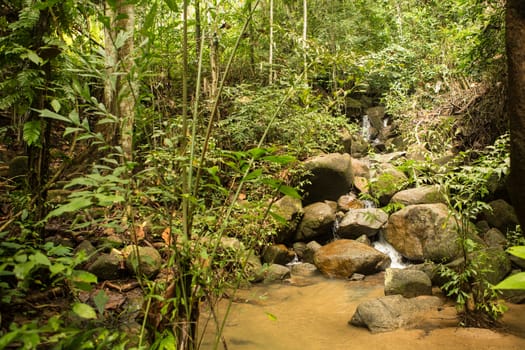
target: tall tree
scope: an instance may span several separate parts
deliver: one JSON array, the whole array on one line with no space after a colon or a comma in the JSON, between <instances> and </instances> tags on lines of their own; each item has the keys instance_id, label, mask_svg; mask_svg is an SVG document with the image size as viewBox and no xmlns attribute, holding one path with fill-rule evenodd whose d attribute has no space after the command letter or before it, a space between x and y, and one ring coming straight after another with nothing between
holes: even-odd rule
<instances>
[{"instance_id":1,"label":"tall tree","mask_svg":"<svg viewBox=\"0 0 525 350\"><path fill-rule=\"evenodd\" d=\"M105 9L106 20L105 33L106 64L108 77L105 86L105 100L106 108L118 119L120 126L119 130L106 129L106 139L114 144L120 141L124 157L128 160L132 160L132 146L135 104L135 84L132 71L133 61L135 14L133 2L128 0L118 0L116 1L107 1Z\"/></svg>"},{"instance_id":2,"label":"tall tree","mask_svg":"<svg viewBox=\"0 0 525 350\"><path fill-rule=\"evenodd\" d=\"M523 39L525 36L525 2L522 0L508 0L507 5L506 22L507 26L506 31L506 45L508 61L508 91L507 108L510 118L511 142L511 158L510 191L517 214L522 227L525 227L525 42Z\"/></svg>"}]
</instances>

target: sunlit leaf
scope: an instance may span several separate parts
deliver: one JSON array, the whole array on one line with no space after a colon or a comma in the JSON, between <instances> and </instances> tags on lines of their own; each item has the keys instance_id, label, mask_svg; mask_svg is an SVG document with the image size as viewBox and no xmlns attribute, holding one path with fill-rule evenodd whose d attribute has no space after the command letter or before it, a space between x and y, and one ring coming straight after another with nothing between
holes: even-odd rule
<instances>
[{"instance_id":1,"label":"sunlit leaf","mask_svg":"<svg viewBox=\"0 0 525 350\"><path fill-rule=\"evenodd\" d=\"M82 318L89 319L95 319L97 318L95 310L89 305L84 303L75 303L72 308L72 311L76 314Z\"/></svg>"},{"instance_id":2,"label":"sunlit leaf","mask_svg":"<svg viewBox=\"0 0 525 350\"><path fill-rule=\"evenodd\" d=\"M507 252L515 256L520 258L525 259L525 246L512 246L507 249Z\"/></svg>"},{"instance_id":3,"label":"sunlit leaf","mask_svg":"<svg viewBox=\"0 0 525 350\"><path fill-rule=\"evenodd\" d=\"M501 289L520 290L525 290L525 272L521 272L510 276L505 279L499 283L493 288L497 289Z\"/></svg>"},{"instance_id":4,"label":"sunlit leaf","mask_svg":"<svg viewBox=\"0 0 525 350\"><path fill-rule=\"evenodd\" d=\"M65 213L70 212L74 212L88 207L92 205L91 199L89 198L75 198L70 201L70 202L60 206L49 213L47 217L49 218L59 216Z\"/></svg>"}]
</instances>

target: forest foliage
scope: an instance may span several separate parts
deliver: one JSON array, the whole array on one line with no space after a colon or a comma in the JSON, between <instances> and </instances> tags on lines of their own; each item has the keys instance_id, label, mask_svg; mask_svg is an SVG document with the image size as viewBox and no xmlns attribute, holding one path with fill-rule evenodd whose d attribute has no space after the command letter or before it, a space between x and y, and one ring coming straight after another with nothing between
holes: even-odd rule
<instances>
[{"instance_id":1,"label":"forest foliage","mask_svg":"<svg viewBox=\"0 0 525 350\"><path fill-rule=\"evenodd\" d=\"M212 303L228 288L238 286L243 278L243 268L234 278L217 275L217 267L231 269L245 265L250 256L226 253L219 248L222 237L238 237L250 253L260 251L276 232L268 204L283 194L298 196L299 161L316 154L341 151L341 134L357 132L364 109L382 103L408 143L417 141L437 153L490 146L508 129L501 100L505 82L504 0L380 0L263 1L87 0L0 1L0 138L3 164L22 171L3 178L0 256L0 309L3 316L11 303L21 303L32 293L59 287L72 299L72 313L47 315L48 319L19 324L13 319L1 319L0 348L12 343L33 347L67 348L83 342L90 348L123 348L127 340L104 312L104 295L91 306L78 301L78 291L89 289L96 281L93 275L74 268L87 258L47 239L56 228L76 237L100 230L120 233L137 243L140 224L147 221L151 236L160 239L165 232L171 235L168 265L175 273L173 280L177 293L166 295L169 285L156 285L146 279L140 281L152 310L157 304L166 321L154 332L146 314L135 347L167 348L174 339L180 348L198 348L193 328L199 314L194 308L203 298ZM237 198L249 198L248 207L238 205ZM209 265L195 264L196 258L212 261ZM183 325L180 329L168 326L175 321ZM133 139L131 149L126 144L126 137ZM82 332L88 323L93 331ZM133 28L125 27L133 17Z\"/></svg>"}]
</instances>

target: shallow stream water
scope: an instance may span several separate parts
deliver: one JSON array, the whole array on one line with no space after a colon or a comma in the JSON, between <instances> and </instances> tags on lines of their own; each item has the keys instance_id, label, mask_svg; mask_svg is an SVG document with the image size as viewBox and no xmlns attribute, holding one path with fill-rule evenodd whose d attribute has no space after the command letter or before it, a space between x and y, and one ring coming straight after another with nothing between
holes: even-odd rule
<instances>
[{"instance_id":1,"label":"shallow stream water","mask_svg":"<svg viewBox=\"0 0 525 350\"><path fill-rule=\"evenodd\" d=\"M226 347L222 344L216 349L227 350L382 350L446 350L450 349L503 350L525 350L525 305L513 305L503 318L506 329L497 331L493 330L457 327L454 307L449 303L441 310L428 313L417 322L416 329L394 331L385 333L373 334L366 329L355 327L347 324L359 303L383 295L383 273L366 277L363 281L330 280L320 277L305 279L294 278L289 283L265 285L257 285L245 290L239 290L234 297L229 317L226 322L223 334ZM214 349L214 337L216 333L210 322L200 349ZM228 301L224 301L218 309L219 316L224 314Z\"/></svg>"}]
</instances>

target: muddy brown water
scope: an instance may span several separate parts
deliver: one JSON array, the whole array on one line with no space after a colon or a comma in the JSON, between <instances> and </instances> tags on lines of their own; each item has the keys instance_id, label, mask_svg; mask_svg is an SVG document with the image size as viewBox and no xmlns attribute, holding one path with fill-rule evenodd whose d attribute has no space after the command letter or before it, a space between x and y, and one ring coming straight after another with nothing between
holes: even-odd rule
<instances>
[{"instance_id":1,"label":"muddy brown water","mask_svg":"<svg viewBox=\"0 0 525 350\"><path fill-rule=\"evenodd\" d=\"M355 327L347 324L359 303L383 295L383 273L368 277L363 281L353 281L331 280L320 277L312 279L293 279L287 284L258 285L237 292L231 305L230 314L226 321L223 334L226 347L221 344L216 349L227 350L382 350L446 350L450 349L503 350L525 350L525 305L508 304L510 309L503 318L504 330L495 330L457 327L456 311L451 303L446 303L444 309L426 314L416 323L413 329L403 329L384 333L372 334L367 329ZM203 338L201 349L214 349L215 326L210 322ZM224 314L228 301L224 301L218 309L219 317Z\"/></svg>"}]
</instances>

